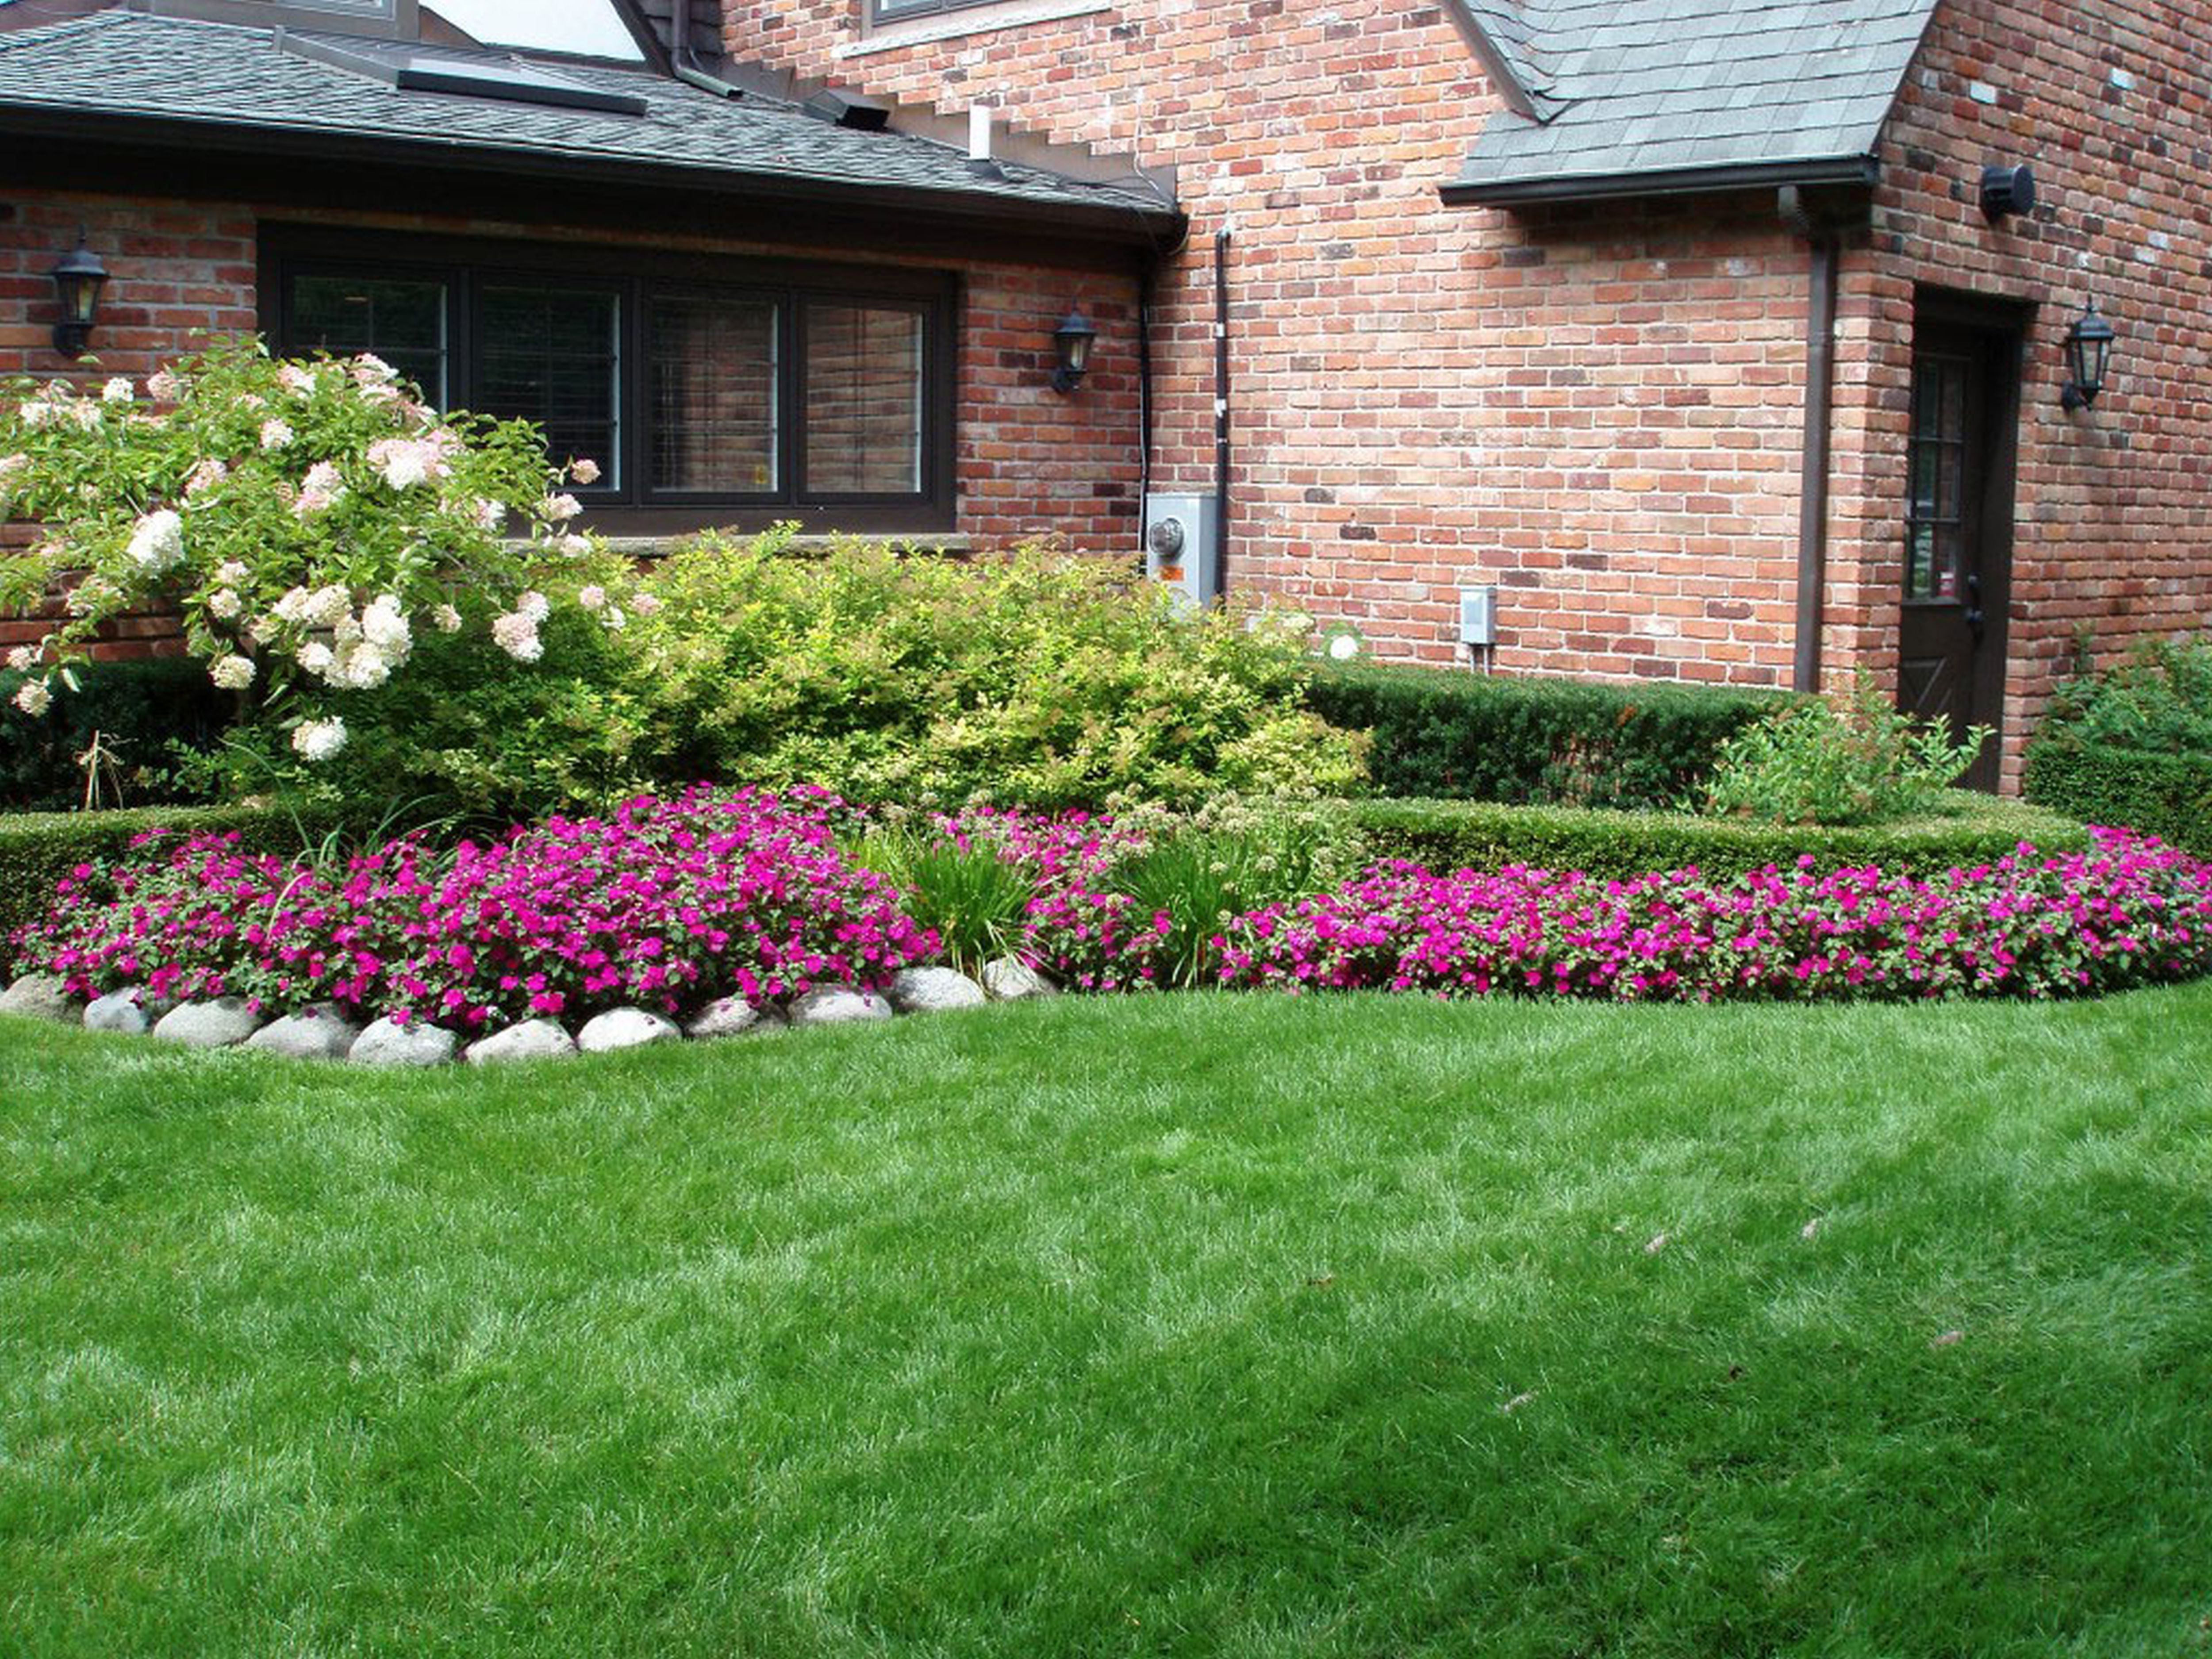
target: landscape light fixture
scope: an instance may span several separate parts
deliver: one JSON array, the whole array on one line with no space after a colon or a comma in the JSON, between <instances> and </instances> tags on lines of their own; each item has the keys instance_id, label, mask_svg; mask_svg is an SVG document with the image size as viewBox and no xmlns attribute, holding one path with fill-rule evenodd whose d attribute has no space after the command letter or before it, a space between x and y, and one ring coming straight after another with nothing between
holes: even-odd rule
<instances>
[{"instance_id":1,"label":"landscape light fixture","mask_svg":"<svg viewBox=\"0 0 2212 1659\"><path fill-rule=\"evenodd\" d=\"M1081 311L1072 309L1054 331L1056 365L1050 382L1054 390L1064 395L1074 392L1085 375L1097 330Z\"/></svg>"},{"instance_id":2,"label":"landscape light fixture","mask_svg":"<svg viewBox=\"0 0 2212 1659\"><path fill-rule=\"evenodd\" d=\"M2069 377L2062 390L2062 407L2069 412L2093 405L2105 384L2111 347L2116 337L2114 330L2089 301L2068 331L2065 347Z\"/></svg>"},{"instance_id":3,"label":"landscape light fixture","mask_svg":"<svg viewBox=\"0 0 2212 1659\"><path fill-rule=\"evenodd\" d=\"M53 328L53 347L60 355L73 358L83 354L96 319L100 293L110 276L104 266L87 246L84 232L81 228L78 246L53 268L51 273L59 301L60 319Z\"/></svg>"}]
</instances>

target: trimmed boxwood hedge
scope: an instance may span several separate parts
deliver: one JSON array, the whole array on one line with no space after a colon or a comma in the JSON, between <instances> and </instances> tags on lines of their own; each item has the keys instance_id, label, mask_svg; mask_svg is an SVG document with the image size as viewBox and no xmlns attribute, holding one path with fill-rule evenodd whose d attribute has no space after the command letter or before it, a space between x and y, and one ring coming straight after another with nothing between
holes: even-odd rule
<instances>
[{"instance_id":1,"label":"trimmed boxwood hedge","mask_svg":"<svg viewBox=\"0 0 2212 1659\"><path fill-rule=\"evenodd\" d=\"M134 836L155 829L222 833L236 830L248 846L281 852L291 850L325 826L301 822L289 813L264 807L216 806L213 807L153 807L88 812L38 812L0 815L0 941L24 924L42 918L52 901L54 884L77 864L123 856Z\"/></svg>"},{"instance_id":2,"label":"trimmed boxwood hedge","mask_svg":"<svg viewBox=\"0 0 2212 1659\"><path fill-rule=\"evenodd\" d=\"M1364 664L1318 670L1306 696L1309 706L1334 726L1372 730L1375 738L1367 765L1376 795L1665 811L1674 806L1709 770L1719 745L1744 727L1790 705L1787 694L1673 684L1601 684L1553 678L1514 678L1415 667Z\"/></svg>"},{"instance_id":3,"label":"trimmed boxwood hedge","mask_svg":"<svg viewBox=\"0 0 2212 1659\"><path fill-rule=\"evenodd\" d=\"M2031 799L2089 823L2134 828L2198 854L2212 854L2212 752L2166 752L2115 744L2085 744L2064 734L2045 738L2031 746L2026 758L2022 790Z\"/></svg>"},{"instance_id":4,"label":"trimmed boxwood hedge","mask_svg":"<svg viewBox=\"0 0 2212 1659\"><path fill-rule=\"evenodd\" d=\"M2044 808L1960 792L1957 806L1941 814L1879 826L1788 827L1741 819L1712 819L1677 813L1634 812L1445 800L1362 800L1346 805L1374 857L1409 859L1439 872L1462 867L1494 869L1515 863L1618 878L1692 866L1719 880L1811 854L1820 869L1871 864L1888 872L1928 876L1952 867L1994 861L2027 841L2045 853L2081 849L2089 844L2083 825Z\"/></svg>"}]
</instances>

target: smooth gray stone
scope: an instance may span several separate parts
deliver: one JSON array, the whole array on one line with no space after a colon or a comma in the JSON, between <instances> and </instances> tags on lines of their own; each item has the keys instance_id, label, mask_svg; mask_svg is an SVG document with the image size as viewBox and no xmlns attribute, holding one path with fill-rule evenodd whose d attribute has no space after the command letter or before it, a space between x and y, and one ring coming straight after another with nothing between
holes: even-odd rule
<instances>
[{"instance_id":1,"label":"smooth gray stone","mask_svg":"<svg viewBox=\"0 0 2212 1659\"><path fill-rule=\"evenodd\" d=\"M685 1024L685 1033L694 1040L708 1040L768 1032L784 1029L787 1022L773 1008L757 1007L740 996L730 994L706 1005Z\"/></svg>"},{"instance_id":2,"label":"smooth gray stone","mask_svg":"<svg viewBox=\"0 0 2212 1659\"><path fill-rule=\"evenodd\" d=\"M103 995L85 1006L82 1021L88 1030L130 1035L143 1035L149 1031L158 1017L167 1011L167 1005L154 1004L143 988L132 987Z\"/></svg>"},{"instance_id":3,"label":"smooth gray stone","mask_svg":"<svg viewBox=\"0 0 2212 1659\"><path fill-rule=\"evenodd\" d=\"M563 1028L551 1019L540 1018L524 1021L471 1043L464 1053L471 1065L495 1064L518 1060L573 1058L580 1052L574 1042Z\"/></svg>"},{"instance_id":4,"label":"smooth gray stone","mask_svg":"<svg viewBox=\"0 0 2212 1659\"><path fill-rule=\"evenodd\" d=\"M896 1017L890 1005L882 998L848 986L817 987L792 1003L789 1018L794 1027L890 1020Z\"/></svg>"},{"instance_id":5,"label":"smooth gray stone","mask_svg":"<svg viewBox=\"0 0 2212 1659\"><path fill-rule=\"evenodd\" d=\"M254 1033L246 1042L246 1048L298 1059L334 1060L344 1059L362 1032L361 1027L345 1019L334 1006L318 1003L281 1018Z\"/></svg>"},{"instance_id":6,"label":"smooth gray stone","mask_svg":"<svg viewBox=\"0 0 2212 1659\"><path fill-rule=\"evenodd\" d=\"M428 1067L453 1062L459 1042L456 1033L417 1019L403 1025L387 1017L371 1023L353 1043L346 1057L353 1064L384 1066Z\"/></svg>"},{"instance_id":7,"label":"smooth gray stone","mask_svg":"<svg viewBox=\"0 0 2212 1659\"><path fill-rule=\"evenodd\" d=\"M1015 956L1006 956L985 964L982 975L983 988L993 997L1003 1001L1057 994L1057 988L1040 971Z\"/></svg>"},{"instance_id":8,"label":"smooth gray stone","mask_svg":"<svg viewBox=\"0 0 2212 1659\"><path fill-rule=\"evenodd\" d=\"M84 1003L64 989L64 982L61 976L41 973L24 975L12 982L0 995L0 1012L67 1024L76 1024L82 1019Z\"/></svg>"},{"instance_id":9,"label":"smooth gray stone","mask_svg":"<svg viewBox=\"0 0 2212 1659\"><path fill-rule=\"evenodd\" d=\"M244 1042L266 1023L260 1015L248 1009L243 998L228 996L208 1001L182 1003L167 1012L154 1025L151 1035L157 1040L195 1048L208 1049L235 1046Z\"/></svg>"},{"instance_id":10,"label":"smooth gray stone","mask_svg":"<svg viewBox=\"0 0 2212 1659\"><path fill-rule=\"evenodd\" d=\"M898 1012L909 1014L985 1006L988 999L983 988L972 979L953 969L941 966L907 968L896 974L884 991L885 998Z\"/></svg>"},{"instance_id":11,"label":"smooth gray stone","mask_svg":"<svg viewBox=\"0 0 2212 1659\"><path fill-rule=\"evenodd\" d=\"M589 1020L577 1035L576 1046L582 1053L605 1053L682 1040L682 1032L674 1023L660 1015L634 1007L623 1007L603 1012Z\"/></svg>"}]
</instances>

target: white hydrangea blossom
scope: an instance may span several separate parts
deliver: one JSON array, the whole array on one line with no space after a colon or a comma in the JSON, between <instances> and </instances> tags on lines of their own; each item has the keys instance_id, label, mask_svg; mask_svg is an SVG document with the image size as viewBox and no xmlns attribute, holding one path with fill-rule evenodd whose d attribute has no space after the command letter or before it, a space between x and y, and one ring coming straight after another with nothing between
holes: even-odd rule
<instances>
[{"instance_id":1,"label":"white hydrangea blossom","mask_svg":"<svg viewBox=\"0 0 2212 1659\"><path fill-rule=\"evenodd\" d=\"M463 620L458 610L450 604L440 604L431 613L432 622L441 632L450 634L456 632L461 628Z\"/></svg>"},{"instance_id":2,"label":"white hydrangea blossom","mask_svg":"<svg viewBox=\"0 0 2212 1659\"><path fill-rule=\"evenodd\" d=\"M578 603L586 611L598 611L607 603L606 592L603 586L597 584L588 584L579 589L577 595Z\"/></svg>"},{"instance_id":3,"label":"white hydrangea blossom","mask_svg":"<svg viewBox=\"0 0 2212 1659\"><path fill-rule=\"evenodd\" d=\"M502 613L494 619L491 628L494 641L500 647L519 661L534 662L543 656L543 645L537 630L537 620L522 611Z\"/></svg>"},{"instance_id":4,"label":"white hydrangea blossom","mask_svg":"<svg viewBox=\"0 0 2212 1659\"><path fill-rule=\"evenodd\" d=\"M184 382L169 370L156 370L147 380L147 390L149 397L159 402L175 402L184 390Z\"/></svg>"},{"instance_id":5,"label":"white hydrangea blossom","mask_svg":"<svg viewBox=\"0 0 2212 1659\"><path fill-rule=\"evenodd\" d=\"M258 433L259 447L265 452L271 452L286 447L295 441L295 434L293 428L282 419L271 418L262 422Z\"/></svg>"},{"instance_id":6,"label":"white hydrangea blossom","mask_svg":"<svg viewBox=\"0 0 2212 1659\"><path fill-rule=\"evenodd\" d=\"M235 592L228 588L220 588L211 593L206 603L206 609L210 615L221 620L232 620L239 616L242 609L242 601Z\"/></svg>"},{"instance_id":7,"label":"white hydrangea blossom","mask_svg":"<svg viewBox=\"0 0 2212 1659\"><path fill-rule=\"evenodd\" d=\"M319 763L335 756L345 746L347 732L342 718L333 716L326 719L304 721L294 731L292 747L311 763Z\"/></svg>"},{"instance_id":8,"label":"white hydrangea blossom","mask_svg":"<svg viewBox=\"0 0 2212 1659\"><path fill-rule=\"evenodd\" d=\"M104 385L101 394L102 399L108 404L128 404L134 400L135 390L131 379L123 376L110 378Z\"/></svg>"},{"instance_id":9,"label":"white hydrangea blossom","mask_svg":"<svg viewBox=\"0 0 2212 1659\"><path fill-rule=\"evenodd\" d=\"M317 377L312 369L297 365L288 363L279 367L277 373L279 382L287 391L301 397L311 396L318 387Z\"/></svg>"},{"instance_id":10,"label":"white hydrangea blossom","mask_svg":"<svg viewBox=\"0 0 2212 1659\"><path fill-rule=\"evenodd\" d=\"M638 616L649 617L658 613L662 607L662 601L651 592L639 592L633 597L631 609Z\"/></svg>"},{"instance_id":11,"label":"white hydrangea blossom","mask_svg":"<svg viewBox=\"0 0 2212 1659\"><path fill-rule=\"evenodd\" d=\"M31 647L20 645L12 648L8 653L6 660L8 668L13 672L27 672L36 662L36 653Z\"/></svg>"},{"instance_id":12,"label":"white hydrangea blossom","mask_svg":"<svg viewBox=\"0 0 2212 1659\"><path fill-rule=\"evenodd\" d=\"M335 665L336 654L329 645L319 641L311 641L302 645L295 655L302 671L319 678L327 678Z\"/></svg>"},{"instance_id":13,"label":"white hydrangea blossom","mask_svg":"<svg viewBox=\"0 0 2212 1659\"><path fill-rule=\"evenodd\" d=\"M343 586L331 583L307 594L301 610L301 620L310 627L335 629L349 620L351 614L351 596Z\"/></svg>"},{"instance_id":14,"label":"white hydrangea blossom","mask_svg":"<svg viewBox=\"0 0 2212 1659\"><path fill-rule=\"evenodd\" d=\"M1361 648L1358 638L1352 634L1340 634L1331 639L1328 647L1328 655L1333 659L1339 661L1348 660L1358 655Z\"/></svg>"},{"instance_id":15,"label":"white hydrangea blossom","mask_svg":"<svg viewBox=\"0 0 2212 1659\"><path fill-rule=\"evenodd\" d=\"M596 461L587 458L581 458L572 462L569 471L571 477L576 483L587 486L597 482L601 475L601 469Z\"/></svg>"},{"instance_id":16,"label":"white hydrangea blossom","mask_svg":"<svg viewBox=\"0 0 2212 1659\"><path fill-rule=\"evenodd\" d=\"M138 568L150 574L157 574L174 566L183 558L182 521L176 511L159 509L139 519L128 546L128 556Z\"/></svg>"},{"instance_id":17,"label":"white hydrangea blossom","mask_svg":"<svg viewBox=\"0 0 2212 1659\"><path fill-rule=\"evenodd\" d=\"M627 618L621 607L609 605L600 620L609 631L619 631L626 626Z\"/></svg>"},{"instance_id":18,"label":"white hydrangea blossom","mask_svg":"<svg viewBox=\"0 0 2212 1659\"><path fill-rule=\"evenodd\" d=\"M235 691L243 690L252 684L256 676L256 665L249 658L234 653L218 659L210 665L210 675L212 683L221 690Z\"/></svg>"},{"instance_id":19,"label":"white hydrangea blossom","mask_svg":"<svg viewBox=\"0 0 2212 1659\"><path fill-rule=\"evenodd\" d=\"M564 493L547 497L540 505L540 515L551 521L564 522L579 515L582 510L580 504L574 495Z\"/></svg>"},{"instance_id":20,"label":"white hydrangea blossom","mask_svg":"<svg viewBox=\"0 0 2212 1659\"><path fill-rule=\"evenodd\" d=\"M228 477L228 468L222 459L210 457L198 461L188 477L185 487L185 494L188 499L221 484Z\"/></svg>"},{"instance_id":21,"label":"white hydrangea blossom","mask_svg":"<svg viewBox=\"0 0 2212 1659\"><path fill-rule=\"evenodd\" d=\"M14 698L15 706L27 714L35 717L44 714L52 705L52 693L44 681L28 681L17 690Z\"/></svg>"},{"instance_id":22,"label":"white hydrangea blossom","mask_svg":"<svg viewBox=\"0 0 2212 1659\"><path fill-rule=\"evenodd\" d=\"M231 560L222 562L216 573L216 580L223 585L234 587L245 585L251 574L248 566L241 561Z\"/></svg>"},{"instance_id":23,"label":"white hydrangea blossom","mask_svg":"<svg viewBox=\"0 0 2212 1659\"><path fill-rule=\"evenodd\" d=\"M411 629L398 596L388 593L378 597L361 615L361 630L364 639L379 648L404 656L411 645Z\"/></svg>"},{"instance_id":24,"label":"white hydrangea blossom","mask_svg":"<svg viewBox=\"0 0 2212 1659\"><path fill-rule=\"evenodd\" d=\"M544 622L550 614L550 602L543 593L536 591L526 591L519 596L515 606L515 612L529 619L533 627Z\"/></svg>"}]
</instances>

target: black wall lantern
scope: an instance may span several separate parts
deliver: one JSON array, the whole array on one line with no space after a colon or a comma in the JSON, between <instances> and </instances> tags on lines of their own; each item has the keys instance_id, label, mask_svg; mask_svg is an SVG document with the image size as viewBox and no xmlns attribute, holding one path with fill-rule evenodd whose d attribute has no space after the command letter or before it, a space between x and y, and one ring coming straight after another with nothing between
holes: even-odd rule
<instances>
[{"instance_id":1,"label":"black wall lantern","mask_svg":"<svg viewBox=\"0 0 2212 1659\"><path fill-rule=\"evenodd\" d=\"M2085 303L2083 313L2072 323L2066 337L2065 349L2069 377L2062 390L2062 406L2069 412L2092 405L2104 386L2111 348L2116 336L2112 325L2095 311L2093 301Z\"/></svg>"},{"instance_id":2,"label":"black wall lantern","mask_svg":"<svg viewBox=\"0 0 2212 1659\"><path fill-rule=\"evenodd\" d=\"M1087 371L1089 357L1097 331L1079 310L1072 310L1057 326L1054 334L1056 364L1050 384L1055 392L1063 394L1072 393L1079 385Z\"/></svg>"},{"instance_id":3,"label":"black wall lantern","mask_svg":"<svg viewBox=\"0 0 2212 1659\"><path fill-rule=\"evenodd\" d=\"M60 261L51 271L58 298L60 319L53 329L53 348L64 356L75 357L84 352L96 319L100 293L108 280L108 271L87 246L82 230L76 248Z\"/></svg>"}]
</instances>

